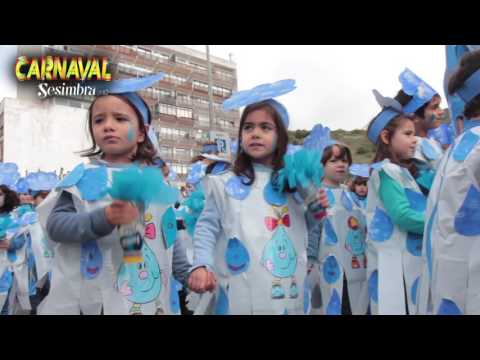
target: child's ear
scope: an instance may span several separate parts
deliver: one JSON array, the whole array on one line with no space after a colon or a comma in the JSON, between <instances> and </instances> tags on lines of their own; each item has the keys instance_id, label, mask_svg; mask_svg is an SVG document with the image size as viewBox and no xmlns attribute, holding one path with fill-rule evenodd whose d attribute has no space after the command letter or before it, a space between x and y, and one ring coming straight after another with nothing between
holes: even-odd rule
<instances>
[{"instance_id":1,"label":"child's ear","mask_svg":"<svg viewBox=\"0 0 480 360\"><path fill-rule=\"evenodd\" d=\"M389 133L388 130L382 130L380 134L380 138L382 142L388 145L389 143L389 136L388 138Z\"/></svg>"}]
</instances>

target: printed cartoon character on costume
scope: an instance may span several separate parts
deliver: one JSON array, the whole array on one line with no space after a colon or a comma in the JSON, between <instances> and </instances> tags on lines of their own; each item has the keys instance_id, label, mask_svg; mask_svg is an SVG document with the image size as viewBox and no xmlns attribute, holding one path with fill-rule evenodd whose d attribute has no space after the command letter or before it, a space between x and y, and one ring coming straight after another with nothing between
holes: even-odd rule
<instances>
[{"instance_id":1,"label":"printed cartoon character on costume","mask_svg":"<svg viewBox=\"0 0 480 360\"><path fill-rule=\"evenodd\" d=\"M295 278L295 274L297 263L297 257L295 249L292 242L285 231L284 226L290 226L288 211L288 207L277 207L271 206L276 216L274 217L267 217L265 221L269 230L274 231L272 237L267 243L263 251L261 262L264 267L271 273L274 278L272 282L272 299L281 299L285 297L285 292L281 282L282 279L289 278L290 283L288 296L293 299L298 297L298 290Z\"/></svg>"},{"instance_id":2,"label":"printed cartoon character on costume","mask_svg":"<svg viewBox=\"0 0 480 360\"><path fill-rule=\"evenodd\" d=\"M155 255L145 242L142 247L143 262L124 262L120 267L117 277L117 285L119 290L129 301L133 303L132 307L129 311L132 315L141 313L139 304L143 304L151 302L159 296L162 286L161 276L161 271Z\"/></svg>"}]
</instances>

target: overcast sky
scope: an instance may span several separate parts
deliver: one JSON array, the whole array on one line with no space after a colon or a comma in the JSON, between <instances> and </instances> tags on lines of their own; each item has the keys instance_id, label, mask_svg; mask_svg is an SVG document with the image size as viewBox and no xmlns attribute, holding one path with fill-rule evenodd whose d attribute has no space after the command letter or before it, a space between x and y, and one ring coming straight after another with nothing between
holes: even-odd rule
<instances>
[{"instance_id":1,"label":"overcast sky","mask_svg":"<svg viewBox=\"0 0 480 360\"><path fill-rule=\"evenodd\" d=\"M379 110L371 91L374 87L386 96L394 96L401 87L397 77L404 68L408 67L427 82L443 96L443 75L445 67L445 46L399 45L384 46L308 45L211 45L210 50L213 55L228 59L231 53L237 65L237 70L239 90L248 89L260 84L288 78L296 79L297 90L277 98L288 107L291 119L290 129L310 129L318 122L334 130L340 128L349 130L364 127ZM16 96L15 84L11 76L2 76L12 72L12 60L16 55L15 46L0 46L0 100L5 96ZM201 51L205 51L205 45L186 45ZM442 98L442 105L446 107L446 103Z\"/></svg>"}]
</instances>

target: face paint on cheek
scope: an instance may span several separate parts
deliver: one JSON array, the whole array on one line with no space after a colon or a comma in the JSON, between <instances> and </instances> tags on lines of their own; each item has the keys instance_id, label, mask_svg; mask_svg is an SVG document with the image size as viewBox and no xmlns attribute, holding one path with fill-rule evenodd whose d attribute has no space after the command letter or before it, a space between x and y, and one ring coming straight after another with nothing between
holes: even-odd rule
<instances>
[{"instance_id":1,"label":"face paint on cheek","mask_svg":"<svg viewBox=\"0 0 480 360\"><path fill-rule=\"evenodd\" d=\"M275 152L276 148L277 148L278 138L277 134L275 133L273 134L272 143L272 152Z\"/></svg>"},{"instance_id":2,"label":"face paint on cheek","mask_svg":"<svg viewBox=\"0 0 480 360\"><path fill-rule=\"evenodd\" d=\"M132 142L133 141L134 135L133 130L131 124L128 125L128 129L127 138L129 142Z\"/></svg>"}]
</instances>

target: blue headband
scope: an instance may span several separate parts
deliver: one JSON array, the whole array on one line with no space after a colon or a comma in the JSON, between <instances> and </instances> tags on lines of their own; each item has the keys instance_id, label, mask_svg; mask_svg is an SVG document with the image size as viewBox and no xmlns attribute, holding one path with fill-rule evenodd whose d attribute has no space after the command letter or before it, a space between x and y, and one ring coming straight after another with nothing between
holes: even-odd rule
<instances>
[{"instance_id":1,"label":"blue headband","mask_svg":"<svg viewBox=\"0 0 480 360\"><path fill-rule=\"evenodd\" d=\"M149 115L149 110L148 108L140 96L135 93L131 92L133 93L127 93L121 94L124 96L129 100L134 107L138 110L142 117L143 121L146 125L151 123L151 119Z\"/></svg>"},{"instance_id":2,"label":"blue headband","mask_svg":"<svg viewBox=\"0 0 480 360\"><path fill-rule=\"evenodd\" d=\"M279 115L286 129L288 129L289 125L289 115L287 110L285 106L279 102L273 99L269 99L265 101L270 104L275 110Z\"/></svg>"},{"instance_id":3,"label":"blue headband","mask_svg":"<svg viewBox=\"0 0 480 360\"><path fill-rule=\"evenodd\" d=\"M381 131L388 125L387 124L402 113L392 108L385 108L379 113L373 121L372 125L371 125L367 135L369 140L374 144L377 144Z\"/></svg>"},{"instance_id":4,"label":"blue headband","mask_svg":"<svg viewBox=\"0 0 480 360\"><path fill-rule=\"evenodd\" d=\"M470 102L474 98L480 93L480 69L478 69L464 82L463 86L456 91L456 94L466 103Z\"/></svg>"},{"instance_id":5,"label":"blue headband","mask_svg":"<svg viewBox=\"0 0 480 360\"><path fill-rule=\"evenodd\" d=\"M139 78L120 79L109 82L103 82L93 85L96 89L97 95L116 94L125 96L130 102L140 113L145 124L150 124L151 120L148 108L143 100L136 92L146 89L162 79L166 74L161 72L156 74Z\"/></svg>"},{"instance_id":6,"label":"blue headband","mask_svg":"<svg viewBox=\"0 0 480 360\"><path fill-rule=\"evenodd\" d=\"M268 83L256 86L253 89L240 91L235 93L228 99L223 102L223 110L229 110L246 106L264 101L267 101L279 114L286 128L288 129L289 123L289 118L288 113L284 105L273 99L274 98L292 91L296 89L295 80L291 79L284 80L281 80L274 83Z\"/></svg>"}]
</instances>

